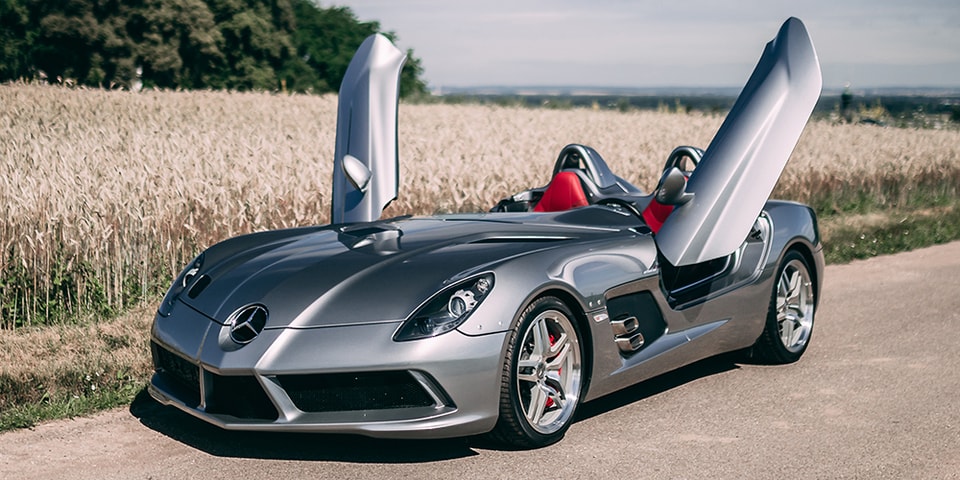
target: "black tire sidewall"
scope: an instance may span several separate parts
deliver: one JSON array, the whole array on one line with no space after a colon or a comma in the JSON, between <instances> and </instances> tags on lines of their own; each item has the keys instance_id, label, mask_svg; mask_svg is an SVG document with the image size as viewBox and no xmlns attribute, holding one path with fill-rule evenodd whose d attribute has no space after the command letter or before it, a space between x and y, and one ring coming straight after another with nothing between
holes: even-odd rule
<instances>
[{"instance_id":1,"label":"black tire sidewall","mask_svg":"<svg viewBox=\"0 0 960 480\"><path fill-rule=\"evenodd\" d=\"M516 421L516 425L522 430L522 434L528 439L528 446L540 447L549 445L558 441L562 438L572 423L580 403L579 398L584 388L583 352L582 337L577 320L565 303L555 297L543 297L531 303L522 313L512 339L513 344L508 362L509 374L509 384L508 393L511 412L501 412L512 416ZM577 345L581 360L581 369L580 390L578 394L578 401L568 421L557 431L549 434L544 434L537 431L530 425L523 411L517 386L517 370L516 366L522 349L520 345L534 319L541 314L551 310L558 311L567 317L577 338Z\"/></svg>"},{"instance_id":2,"label":"black tire sidewall","mask_svg":"<svg viewBox=\"0 0 960 480\"><path fill-rule=\"evenodd\" d=\"M798 260L803 266L806 271L807 277L812 279L809 263L803 255L794 250L790 250L782 259L777 269L773 284L770 303L764 333L766 355L762 355L775 363L793 363L800 359L809 345L812 338L815 320L812 325L807 340L799 350L795 352L789 351L780 339L779 326L777 319L777 297L781 277L788 264L794 260ZM814 318L816 311L814 307Z\"/></svg>"}]
</instances>

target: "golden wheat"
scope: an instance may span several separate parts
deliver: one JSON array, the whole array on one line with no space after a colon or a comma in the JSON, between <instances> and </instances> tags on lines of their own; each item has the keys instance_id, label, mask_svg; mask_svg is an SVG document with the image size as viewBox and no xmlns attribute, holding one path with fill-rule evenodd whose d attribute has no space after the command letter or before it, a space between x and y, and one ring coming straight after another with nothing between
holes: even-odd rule
<instances>
[{"instance_id":1,"label":"golden wheat","mask_svg":"<svg viewBox=\"0 0 960 480\"><path fill-rule=\"evenodd\" d=\"M115 310L156 293L158 278L167 278L200 249L226 237L252 231L327 222L336 117L336 97L217 92L122 92L14 84L0 86L0 211L0 297L3 301L0 328L66 321L78 311ZM649 190L655 183L667 153L680 144L706 146L722 121L721 116L637 111L623 113L585 109L555 110L469 105L400 105L401 195L388 212L424 214L485 210L510 193L546 183L558 150L567 143L586 143L597 149L618 174ZM957 131L909 130L813 122L807 128L777 188L776 196L824 206L864 192L881 204L902 204L918 193L931 192L956 198L960 179L960 135Z\"/></svg>"}]
</instances>

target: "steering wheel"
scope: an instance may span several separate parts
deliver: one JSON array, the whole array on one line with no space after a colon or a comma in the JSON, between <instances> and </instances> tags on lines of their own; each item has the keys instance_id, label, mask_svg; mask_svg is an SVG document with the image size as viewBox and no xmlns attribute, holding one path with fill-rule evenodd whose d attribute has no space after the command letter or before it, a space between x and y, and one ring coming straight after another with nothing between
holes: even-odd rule
<instances>
[{"instance_id":1,"label":"steering wheel","mask_svg":"<svg viewBox=\"0 0 960 480\"><path fill-rule=\"evenodd\" d=\"M625 209L640 219L643 219L642 213L638 209L636 205L624 199L616 197L605 197L597 201L595 205L603 205L610 206L616 209Z\"/></svg>"},{"instance_id":2,"label":"steering wheel","mask_svg":"<svg viewBox=\"0 0 960 480\"><path fill-rule=\"evenodd\" d=\"M679 146L672 151L668 157L663 170L664 172L674 167L680 169L686 177L689 177L698 165L704 153L704 150L696 147L688 146Z\"/></svg>"}]
</instances>

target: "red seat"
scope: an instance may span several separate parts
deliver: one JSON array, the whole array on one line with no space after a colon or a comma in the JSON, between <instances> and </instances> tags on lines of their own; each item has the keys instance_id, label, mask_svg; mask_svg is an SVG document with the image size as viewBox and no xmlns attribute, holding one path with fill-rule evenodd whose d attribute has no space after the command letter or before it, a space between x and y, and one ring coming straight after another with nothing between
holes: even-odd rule
<instances>
[{"instance_id":1,"label":"red seat","mask_svg":"<svg viewBox=\"0 0 960 480\"><path fill-rule=\"evenodd\" d=\"M642 213L643 218L647 225L654 233L658 232L667 218L674 209L674 206L670 205L665 205L657 201L656 198L652 198L650 202Z\"/></svg>"},{"instance_id":2,"label":"red seat","mask_svg":"<svg viewBox=\"0 0 960 480\"><path fill-rule=\"evenodd\" d=\"M653 233L657 233L662 227L668 217L676 207L672 205L668 205L658 202L655 193L650 202L642 213L643 218ZM685 173L685 179L689 181L689 175ZM660 184L657 188L659 191Z\"/></svg>"},{"instance_id":3,"label":"red seat","mask_svg":"<svg viewBox=\"0 0 960 480\"><path fill-rule=\"evenodd\" d=\"M567 210L588 205L587 198L578 176L572 172L561 171L552 179L540 200L534 208L534 212L550 212Z\"/></svg>"}]
</instances>

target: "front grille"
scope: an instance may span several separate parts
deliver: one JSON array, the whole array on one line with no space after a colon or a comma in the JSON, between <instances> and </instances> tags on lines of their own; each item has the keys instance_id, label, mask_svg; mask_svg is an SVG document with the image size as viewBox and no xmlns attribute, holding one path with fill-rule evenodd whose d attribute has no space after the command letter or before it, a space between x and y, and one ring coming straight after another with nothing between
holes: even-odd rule
<instances>
[{"instance_id":1,"label":"front grille","mask_svg":"<svg viewBox=\"0 0 960 480\"><path fill-rule=\"evenodd\" d=\"M190 407L195 408L200 404L200 384L199 367L160 346L156 342L151 342L151 349L155 370L174 391L170 392Z\"/></svg>"},{"instance_id":2,"label":"front grille","mask_svg":"<svg viewBox=\"0 0 960 480\"><path fill-rule=\"evenodd\" d=\"M391 409L423 407L436 405L434 400L413 377L408 371L387 371L377 372L334 374L283 375L277 377L280 384L286 391L293 402L300 410L307 412L326 412Z\"/></svg>"},{"instance_id":3,"label":"front grille","mask_svg":"<svg viewBox=\"0 0 960 480\"><path fill-rule=\"evenodd\" d=\"M279 417L276 409L265 393L257 379L252 376L223 376L203 371L204 377L208 379L206 395L206 411L210 413L231 415L242 419L275 420ZM200 367L171 352L154 342L150 342L155 369L163 380L167 392L191 408L197 408L200 404Z\"/></svg>"},{"instance_id":4,"label":"front grille","mask_svg":"<svg viewBox=\"0 0 960 480\"><path fill-rule=\"evenodd\" d=\"M264 391L260 383L252 376L224 376L208 373L210 380L210 388L207 394L207 401L206 412L217 414L225 414L244 419L275 420L279 417L277 410Z\"/></svg>"}]
</instances>

